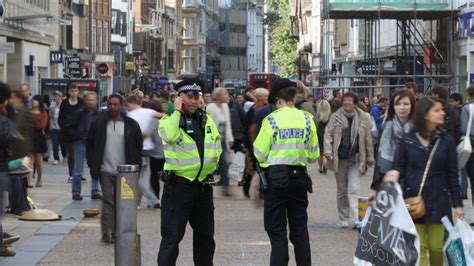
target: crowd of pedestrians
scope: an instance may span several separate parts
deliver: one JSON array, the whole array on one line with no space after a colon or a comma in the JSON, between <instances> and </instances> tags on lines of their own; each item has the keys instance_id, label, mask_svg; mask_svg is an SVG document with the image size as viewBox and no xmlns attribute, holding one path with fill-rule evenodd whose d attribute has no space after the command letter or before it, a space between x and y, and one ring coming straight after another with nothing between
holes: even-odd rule
<instances>
[{"instance_id":1,"label":"crowd of pedestrians","mask_svg":"<svg viewBox=\"0 0 474 266\"><path fill-rule=\"evenodd\" d=\"M81 185L90 174L92 200L102 200L101 228L102 242L112 244L115 240L114 194L119 164L140 164L139 192L137 198L137 209L142 207L142 197L146 198L148 208L161 209L161 242L158 264L171 265L177 260L179 243L184 235L186 223L191 222L195 236L195 263L211 264L215 247L212 185L221 186L223 195L230 198L229 153L245 152L245 166L238 184L247 198L251 198L252 184L261 183L256 197L265 198L265 227L272 244L271 264L288 261L287 218L290 231L290 240L296 248L296 261L303 266L311 263L307 225L307 194L312 188L305 166L317 160L320 174L334 173L337 200L338 226L342 228L356 228L362 176L374 165L371 200L383 181L401 182L404 198L414 197L420 190L426 202L427 215L414 221L421 240L421 263L435 265L442 263L443 229L440 217L451 216L451 207L455 210L454 215L462 219L464 215L462 200L467 198L467 179L474 181L474 156L470 157L465 169L459 169L455 147L466 133L470 116L469 105L474 103L474 86L466 90L467 104L463 105L463 96L457 93L450 94L445 86L434 86L425 97L414 83L409 83L385 96L378 94L374 98L334 89L332 99L315 99L304 84L283 79L275 80L271 89L249 87L243 92L234 94L226 88L217 88L208 92L200 79L188 79L176 85L174 93L161 91L148 95L137 89L128 95L112 94L99 101L99 95L93 91L80 92L74 83L65 92L55 91L51 101L40 95L31 95L27 84L22 84L18 90L10 90L6 84L0 84L0 186L10 194L9 210L24 211L29 207L17 203L27 196L14 188L19 179L15 174L23 175L25 188L48 186L48 179L43 170L43 164L53 152L53 165L68 163L64 182L71 182L71 200L83 200ZM0 222L0 256L15 255L5 246L18 238L2 232ZM270 184L251 180L258 174L270 176ZM275 215L295 207L287 217ZM13 153L10 145L15 142L22 144ZM289 178L289 182L278 183L277 177ZM0 215L5 203L0 195ZM427 165L431 165L425 181L424 174ZM284 228L275 223L285 220ZM48 140L52 143L52 152L48 149ZM89 174L84 174L84 167L89 167ZM293 192L297 197L287 198ZM474 137L473 127L470 138Z\"/></svg>"}]
</instances>

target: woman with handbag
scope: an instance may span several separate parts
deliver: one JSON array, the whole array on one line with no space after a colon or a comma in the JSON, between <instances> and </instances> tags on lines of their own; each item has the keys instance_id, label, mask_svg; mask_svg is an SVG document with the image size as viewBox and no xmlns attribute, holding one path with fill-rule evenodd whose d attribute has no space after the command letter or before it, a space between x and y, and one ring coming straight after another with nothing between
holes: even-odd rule
<instances>
[{"instance_id":1,"label":"woman with handbag","mask_svg":"<svg viewBox=\"0 0 474 266\"><path fill-rule=\"evenodd\" d=\"M32 149L33 159L34 164L37 175L37 180L36 187L42 187L42 160L43 155L47 150L47 145L45 133L46 128L48 125L48 116L45 110L43 102L43 98L39 95L35 95L32 99L32 109L30 110L29 117L33 127L33 145ZM32 187L30 179L28 187Z\"/></svg>"},{"instance_id":2,"label":"woman with handbag","mask_svg":"<svg viewBox=\"0 0 474 266\"><path fill-rule=\"evenodd\" d=\"M403 89L396 92L392 97L389 104L386 120L383 123L379 135L378 144L379 142L373 179L371 186L373 193L371 200L375 195L375 191L377 191L384 176L389 170L393 169L393 163L398 147L403 135L410 132L412 128L411 120L415 104L415 99L412 93L408 89Z\"/></svg>"},{"instance_id":3,"label":"woman with handbag","mask_svg":"<svg viewBox=\"0 0 474 266\"><path fill-rule=\"evenodd\" d=\"M357 95L351 92L347 92L342 97L342 107L330 116L329 121L325 129L324 140L324 156L327 160L329 169L334 171L337 187L337 207L339 219L338 226L344 228L355 226L355 222L358 217L358 201L361 177L374 162L373 145L373 138L371 134L372 122L369 114L356 107L358 103L358 99Z\"/></svg>"},{"instance_id":4,"label":"woman with handbag","mask_svg":"<svg viewBox=\"0 0 474 266\"><path fill-rule=\"evenodd\" d=\"M443 102L439 99L431 97L424 97L417 102L413 117L413 132L406 134L401 141L394 166L394 171L389 171L383 181L399 181L402 187L405 202L416 227L420 240L420 265L443 265L443 250L445 231L440 219L445 216L452 217L451 208L455 208L455 216L459 219L463 219L464 215L461 190L459 185L457 159L455 142L452 137L441 129L445 115L443 108Z\"/></svg>"}]
</instances>

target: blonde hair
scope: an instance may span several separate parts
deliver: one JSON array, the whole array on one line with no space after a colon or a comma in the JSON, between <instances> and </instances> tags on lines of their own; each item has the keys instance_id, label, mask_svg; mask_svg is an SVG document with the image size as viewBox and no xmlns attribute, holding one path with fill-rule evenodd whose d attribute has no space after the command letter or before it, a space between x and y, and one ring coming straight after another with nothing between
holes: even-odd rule
<instances>
[{"instance_id":1,"label":"blonde hair","mask_svg":"<svg viewBox=\"0 0 474 266\"><path fill-rule=\"evenodd\" d=\"M218 87L214 89L212 93L212 99L216 100L216 99L218 95L226 93L227 94L229 93L227 89L223 87Z\"/></svg>"},{"instance_id":2,"label":"blonde hair","mask_svg":"<svg viewBox=\"0 0 474 266\"><path fill-rule=\"evenodd\" d=\"M319 101L317 105L317 122L327 123L331 114L331 108L330 103L326 100L323 99Z\"/></svg>"},{"instance_id":3,"label":"blonde hair","mask_svg":"<svg viewBox=\"0 0 474 266\"><path fill-rule=\"evenodd\" d=\"M303 82L299 80L297 80L296 83L296 90L297 94L302 96L306 99L309 94L309 89L305 86Z\"/></svg>"},{"instance_id":4,"label":"blonde hair","mask_svg":"<svg viewBox=\"0 0 474 266\"><path fill-rule=\"evenodd\" d=\"M268 89L262 88L257 88L254 93L255 93L255 97L257 98L269 95L269 93Z\"/></svg>"}]
</instances>

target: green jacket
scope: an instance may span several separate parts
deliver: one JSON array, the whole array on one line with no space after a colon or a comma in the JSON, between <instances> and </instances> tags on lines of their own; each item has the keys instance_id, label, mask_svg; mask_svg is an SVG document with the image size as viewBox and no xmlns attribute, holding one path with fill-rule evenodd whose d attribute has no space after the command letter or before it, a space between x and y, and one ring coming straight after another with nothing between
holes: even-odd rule
<instances>
[{"instance_id":1,"label":"green jacket","mask_svg":"<svg viewBox=\"0 0 474 266\"><path fill-rule=\"evenodd\" d=\"M316 127L312 115L306 112L290 107L283 107L274 111L263 120L262 126L256 139L253 144L254 154L259 163L262 168L266 168L272 165L282 165L305 166L315 161L320 155Z\"/></svg>"},{"instance_id":2,"label":"green jacket","mask_svg":"<svg viewBox=\"0 0 474 266\"><path fill-rule=\"evenodd\" d=\"M170 115L164 116L160 122L159 129L159 134L162 139L165 158L164 170L174 171L177 175L185 178L193 182L197 177L200 182L205 180L207 176L215 172L222 150L220 138L218 130L210 115L206 112L207 118L204 130L204 156L201 160L197 146L193 138L186 133L180 126L181 114L179 111L175 111Z\"/></svg>"}]
</instances>

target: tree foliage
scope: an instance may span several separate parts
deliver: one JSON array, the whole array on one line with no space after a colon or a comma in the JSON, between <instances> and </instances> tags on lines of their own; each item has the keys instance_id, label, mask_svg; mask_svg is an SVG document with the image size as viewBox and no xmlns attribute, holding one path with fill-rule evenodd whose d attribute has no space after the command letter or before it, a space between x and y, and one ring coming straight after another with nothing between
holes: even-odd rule
<instances>
[{"instance_id":1,"label":"tree foliage","mask_svg":"<svg viewBox=\"0 0 474 266\"><path fill-rule=\"evenodd\" d=\"M290 30L289 5L288 0L269 0L267 4L276 12L267 12L264 23L268 26L270 39L272 43L271 50L272 57L275 63L279 68L279 74L284 77L297 76L297 64L296 64L298 56L296 40L290 36Z\"/></svg>"}]
</instances>

